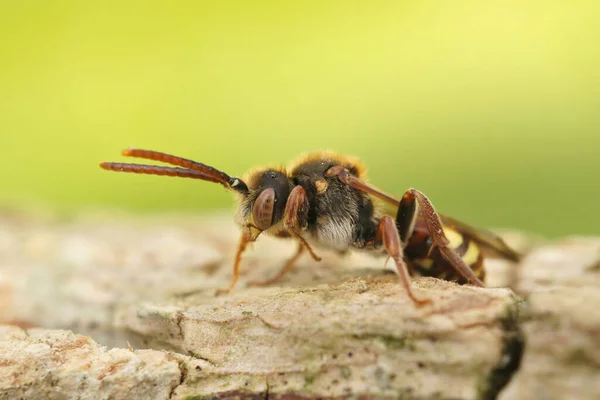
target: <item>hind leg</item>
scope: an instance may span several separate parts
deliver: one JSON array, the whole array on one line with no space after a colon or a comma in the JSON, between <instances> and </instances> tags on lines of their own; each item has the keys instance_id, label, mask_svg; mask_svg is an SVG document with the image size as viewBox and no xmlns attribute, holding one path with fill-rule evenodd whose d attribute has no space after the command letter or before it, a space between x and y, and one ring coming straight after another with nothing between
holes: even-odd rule
<instances>
[{"instance_id":1,"label":"hind leg","mask_svg":"<svg viewBox=\"0 0 600 400\"><path fill-rule=\"evenodd\" d=\"M402 196L396 218L396 222L400 237L405 244L412 234L418 211L422 217L432 242L428 256L430 256L436 250L452 267L457 272L473 285L484 287L483 282L477 277L472 269L468 266L460 255L456 251L449 247L450 243L444 232L440 218L428 198L421 192L415 189L410 189Z\"/></svg>"},{"instance_id":2,"label":"hind leg","mask_svg":"<svg viewBox=\"0 0 600 400\"><path fill-rule=\"evenodd\" d=\"M450 242L444 232L440 218L428 198L421 192L415 189L408 189L400 201L350 174L346 168L339 164L328 169L325 173L326 177L336 177L342 182L356 189L363 191L388 203L398 205L398 210L396 218L397 229L401 242L406 244L412 234L418 211L422 216L433 243L430 249L430 254L437 249L441 255L461 276L474 285L481 287L485 286L472 270L456 252L449 247Z\"/></svg>"}]
</instances>

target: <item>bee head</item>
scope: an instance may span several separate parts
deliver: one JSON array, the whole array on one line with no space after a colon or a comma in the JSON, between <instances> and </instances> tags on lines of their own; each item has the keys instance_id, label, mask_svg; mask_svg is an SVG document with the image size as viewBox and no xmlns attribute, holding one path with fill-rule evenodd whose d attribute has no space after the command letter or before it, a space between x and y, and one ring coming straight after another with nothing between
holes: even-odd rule
<instances>
[{"instance_id":1,"label":"bee head","mask_svg":"<svg viewBox=\"0 0 600 400\"><path fill-rule=\"evenodd\" d=\"M249 228L251 240L255 240L262 232L279 223L282 219L284 215L286 203L291 190L291 184L284 169L269 168L251 173L249 177L244 180L248 183L248 192L242 200L239 213L241 218L242 225Z\"/></svg>"}]
</instances>

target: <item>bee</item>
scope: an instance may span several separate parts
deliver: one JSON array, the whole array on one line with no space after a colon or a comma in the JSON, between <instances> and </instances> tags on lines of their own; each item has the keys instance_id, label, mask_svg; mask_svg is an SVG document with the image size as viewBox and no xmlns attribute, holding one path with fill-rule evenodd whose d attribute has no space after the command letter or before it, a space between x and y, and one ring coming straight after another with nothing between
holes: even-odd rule
<instances>
[{"instance_id":1,"label":"bee","mask_svg":"<svg viewBox=\"0 0 600 400\"><path fill-rule=\"evenodd\" d=\"M220 184L237 195L238 201L237 221L241 228L241 236L235 258L231 283L228 287L218 290L217 294L229 293L238 281L242 256L248 244L255 241L262 234L291 239L298 243L298 250L272 279L260 282L250 282L249 286L263 286L275 283L291 270L306 250L316 261L320 260L311 245L343 252L352 249L366 250L387 256L394 261L399 280L410 299L418 306L430 303L430 299L416 297L411 287L410 275L428 276L483 287L485 277L484 252L514 261L520 260L520 255L509 247L501 238L490 232L473 227L450 217L437 213L429 199L419 190L409 189L399 199L367 183L365 169L359 159L330 152L319 152L306 155L286 169L282 167L266 167L251 171L242 178L232 177L217 169L199 162L160 152L140 149L126 149L122 154L126 156L163 162L174 167L110 162L100 163L101 168L111 171L193 178ZM375 203L382 202L394 208L392 213L381 213Z\"/></svg>"}]
</instances>

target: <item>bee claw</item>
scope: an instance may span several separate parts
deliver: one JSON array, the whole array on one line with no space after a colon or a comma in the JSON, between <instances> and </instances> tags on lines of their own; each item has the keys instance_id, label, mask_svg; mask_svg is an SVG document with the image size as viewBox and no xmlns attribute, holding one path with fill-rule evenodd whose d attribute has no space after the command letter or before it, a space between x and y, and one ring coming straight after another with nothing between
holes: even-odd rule
<instances>
[{"instance_id":1,"label":"bee claw","mask_svg":"<svg viewBox=\"0 0 600 400\"><path fill-rule=\"evenodd\" d=\"M419 299L412 297L411 298L411 299L415 304L418 307L422 307L433 304L433 301L430 299Z\"/></svg>"},{"instance_id":2,"label":"bee claw","mask_svg":"<svg viewBox=\"0 0 600 400\"><path fill-rule=\"evenodd\" d=\"M216 297L229 294L231 292L232 288L229 288L225 289L220 289L215 292L215 297Z\"/></svg>"}]
</instances>

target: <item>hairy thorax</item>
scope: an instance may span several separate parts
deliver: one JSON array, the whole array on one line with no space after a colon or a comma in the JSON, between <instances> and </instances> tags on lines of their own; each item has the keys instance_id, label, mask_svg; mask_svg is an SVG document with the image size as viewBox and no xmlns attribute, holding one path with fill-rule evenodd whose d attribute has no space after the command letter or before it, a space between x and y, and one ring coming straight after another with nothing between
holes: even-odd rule
<instances>
[{"instance_id":1,"label":"hairy thorax","mask_svg":"<svg viewBox=\"0 0 600 400\"><path fill-rule=\"evenodd\" d=\"M359 240L366 231L374 231L372 219L373 215L373 205L368 195L353 189L334 178L329 178L327 182L327 189L315 192L309 217L311 221L309 232L315 242L320 243L321 247L327 247L339 251L345 250Z\"/></svg>"},{"instance_id":2,"label":"hairy thorax","mask_svg":"<svg viewBox=\"0 0 600 400\"><path fill-rule=\"evenodd\" d=\"M308 230L309 238L316 245L340 251L345 250L357 241L366 229L369 231L373 214L373 203L367 194L356 190L343 183L336 177L326 177L325 172L330 168L336 165L343 165L355 176L363 175L363 168L352 160L341 158L333 154L323 153L316 157L305 158L298 166L292 169L292 175L293 183L302 186L306 191L310 205Z\"/></svg>"}]
</instances>

